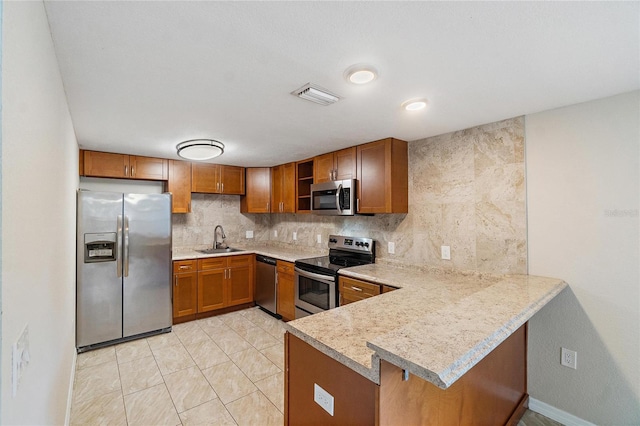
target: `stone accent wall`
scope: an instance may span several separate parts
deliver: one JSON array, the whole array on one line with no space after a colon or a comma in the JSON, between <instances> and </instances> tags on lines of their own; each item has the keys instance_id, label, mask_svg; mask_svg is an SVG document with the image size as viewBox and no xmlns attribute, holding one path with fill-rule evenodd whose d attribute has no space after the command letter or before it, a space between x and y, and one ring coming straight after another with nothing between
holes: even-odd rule
<instances>
[{"instance_id":1,"label":"stone accent wall","mask_svg":"<svg viewBox=\"0 0 640 426\"><path fill-rule=\"evenodd\" d=\"M246 244L252 242L265 243L269 238L269 214L240 214L240 197L235 195L199 194L193 193L192 198L192 214L172 214L173 232L173 247L189 247L202 248L212 246L214 238L214 230L217 225L222 225L227 237L225 242L230 245L241 243ZM254 230L254 240L245 239L246 230Z\"/></svg>"},{"instance_id":2,"label":"stone accent wall","mask_svg":"<svg viewBox=\"0 0 640 426\"><path fill-rule=\"evenodd\" d=\"M331 217L302 214L243 215L239 213L239 197L194 194L193 213L189 215L174 215L174 246L208 244L213 240L213 229L218 222L225 227L229 242L244 242L245 231L253 228L256 242L268 241L276 245L326 248L329 234L371 237L377 241L377 262L449 270L506 273L527 273L524 141L524 117L519 117L409 143L409 214L384 214L372 216ZM440 260L440 245L450 245L451 261ZM395 242L395 254L387 253L388 242ZM318 233L323 241L319 245L316 240ZM294 231L298 240L292 240Z\"/></svg>"}]
</instances>

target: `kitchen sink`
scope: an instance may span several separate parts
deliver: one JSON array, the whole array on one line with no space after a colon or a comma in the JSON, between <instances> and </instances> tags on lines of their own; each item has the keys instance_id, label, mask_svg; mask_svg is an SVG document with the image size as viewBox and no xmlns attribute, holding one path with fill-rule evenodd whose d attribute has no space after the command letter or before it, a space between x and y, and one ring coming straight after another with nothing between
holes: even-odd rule
<instances>
[{"instance_id":1,"label":"kitchen sink","mask_svg":"<svg viewBox=\"0 0 640 426\"><path fill-rule=\"evenodd\" d=\"M214 248L209 249L197 250L199 252L205 254L221 254L241 251L243 250L239 249L228 247L229 248L224 248L212 249Z\"/></svg>"}]
</instances>

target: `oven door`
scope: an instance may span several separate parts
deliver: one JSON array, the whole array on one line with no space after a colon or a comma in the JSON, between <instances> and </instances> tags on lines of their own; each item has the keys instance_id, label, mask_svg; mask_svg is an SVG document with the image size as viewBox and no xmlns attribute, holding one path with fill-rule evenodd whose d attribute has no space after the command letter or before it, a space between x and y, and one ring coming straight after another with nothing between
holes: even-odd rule
<instances>
[{"instance_id":1,"label":"oven door","mask_svg":"<svg viewBox=\"0 0 640 426\"><path fill-rule=\"evenodd\" d=\"M335 277L333 276L309 272L296 267L295 270L295 307L311 314L318 313L336 307L336 286ZM300 317L296 314L296 318Z\"/></svg>"}]
</instances>

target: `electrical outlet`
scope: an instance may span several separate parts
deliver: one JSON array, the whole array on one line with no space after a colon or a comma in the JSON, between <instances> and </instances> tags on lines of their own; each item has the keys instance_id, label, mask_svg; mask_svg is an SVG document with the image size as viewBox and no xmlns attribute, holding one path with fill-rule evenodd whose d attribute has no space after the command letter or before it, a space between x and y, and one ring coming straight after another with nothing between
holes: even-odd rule
<instances>
[{"instance_id":1,"label":"electrical outlet","mask_svg":"<svg viewBox=\"0 0 640 426\"><path fill-rule=\"evenodd\" d=\"M445 260L449 260L451 259L450 246L441 246L441 259Z\"/></svg>"},{"instance_id":2,"label":"electrical outlet","mask_svg":"<svg viewBox=\"0 0 640 426\"><path fill-rule=\"evenodd\" d=\"M317 243L320 244L322 243L322 239L321 234L317 234Z\"/></svg>"},{"instance_id":3,"label":"electrical outlet","mask_svg":"<svg viewBox=\"0 0 640 426\"><path fill-rule=\"evenodd\" d=\"M395 243L393 242L388 242L388 253L390 254L394 254L395 252Z\"/></svg>"},{"instance_id":4,"label":"electrical outlet","mask_svg":"<svg viewBox=\"0 0 640 426\"><path fill-rule=\"evenodd\" d=\"M334 415L334 397L321 387L314 383L314 401L322 408L332 416Z\"/></svg>"},{"instance_id":5,"label":"electrical outlet","mask_svg":"<svg viewBox=\"0 0 640 426\"><path fill-rule=\"evenodd\" d=\"M294 231L292 234L292 238L295 242L297 239L297 232Z\"/></svg>"},{"instance_id":6,"label":"electrical outlet","mask_svg":"<svg viewBox=\"0 0 640 426\"><path fill-rule=\"evenodd\" d=\"M564 348L561 348L561 365L575 369L577 369L577 352L575 351Z\"/></svg>"},{"instance_id":7,"label":"electrical outlet","mask_svg":"<svg viewBox=\"0 0 640 426\"><path fill-rule=\"evenodd\" d=\"M12 394L14 398L16 396L21 379L29 363L30 358L29 347L29 334L28 325L26 325L17 341L12 346Z\"/></svg>"},{"instance_id":8,"label":"electrical outlet","mask_svg":"<svg viewBox=\"0 0 640 426\"><path fill-rule=\"evenodd\" d=\"M248 239L252 239L254 236L254 234L252 230L248 231L246 231L246 238Z\"/></svg>"}]
</instances>

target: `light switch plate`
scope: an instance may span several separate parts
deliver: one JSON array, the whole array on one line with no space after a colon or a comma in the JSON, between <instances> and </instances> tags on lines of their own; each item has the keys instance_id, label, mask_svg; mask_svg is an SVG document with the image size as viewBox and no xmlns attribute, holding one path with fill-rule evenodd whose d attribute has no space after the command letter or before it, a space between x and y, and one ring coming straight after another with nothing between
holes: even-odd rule
<instances>
[{"instance_id":1,"label":"light switch plate","mask_svg":"<svg viewBox=\"0 0 640 426\"><path fill-rule=\"evenodd\" d=\"M320 244L322 243L322 239L321 234L317 234L317 243Z\"/></svg>"},{"instance_id":2,"label":"light switch plate","mask_svg":"<svg viewBox=\"0 0 640 426\"><path fill-rule=\"evenodd\" d=\"M292 238L294 241L297 240L297 232L294 231L292 234Z\"/></svg>"},{"instance_id":3,"label":"light switch plate","mask_svg":"<svg viewBox=\"0 0 640 426\"><path fill-rule=\"evenodd\" d=\"M388 253L391 254L395 254L395 243L393 242L388 242Z\"/></svg>"},{"instance_id":4,"label":"light switch plate","mask_svg":"<svg viewBox=\"0 0 640 426\"><path fill-rule=\"evenodd\" d=\"M29 363L30 358L29 347L29 332L28 325L26 325L17 341L12 346L12 396L15 397L19 387L21 379Z\"/></svg>"},{"instance_id":5,"label":"light switch plate","mask_svg":"<svg viewBox=\"0 0 640 426\"><path fill-rule=\"evenodd\" d=\"M441 259L445 260L449 260L451 259L450 246L441 246Z\"/></svg>"},{"instance_id":6,"label":"light switch plate","mask_svg":"<svg viewBox=\"0 0 640 426\"><path fill-rule=\"evenodd\" d=\"M332 416L334 415L334 397L321 387L314 383L314 401L322 408Z\"/></svg>"},{"instance_id":7,"label":"light switch plate","mask_svg":"<svg viewBox=\"0 0 640 426\"><path fill-rule=\"evenodd\" d=\"M252 230L248 230L250 231L246 231L246 238L248 239L252 239L254 236L254 234Z\"/></svg>"}]
</instances>

